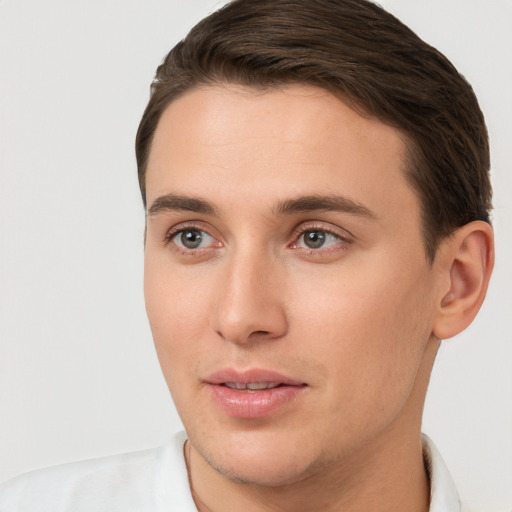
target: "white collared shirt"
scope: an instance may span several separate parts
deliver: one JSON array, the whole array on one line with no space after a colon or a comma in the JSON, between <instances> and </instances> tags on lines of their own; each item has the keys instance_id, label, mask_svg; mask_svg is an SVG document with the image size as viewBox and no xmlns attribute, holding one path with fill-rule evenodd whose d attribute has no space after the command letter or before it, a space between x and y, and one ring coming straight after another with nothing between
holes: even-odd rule
<instances>
[{"instance_id":1,"label":"white collared shirt","mask_svg":"<svg viewBox=\"0 0 512 512\"><path fill-rule=\"evenodd\" d=\"M179 432L163 447L137 452L72 463L32 472L13 479L0 486L0 512L197 512L189 487L186 465L183 452L186 436L184 432ZM439 453L431 440L424 434L423 445L426 467L430 474L431 490L431 501L430 512L463 512L455 485Z\"/></svg>"},{"instance_id":2,"label":"white collared shirt","mask_svg":"<svg viewBox=\"0 0 512 512\"><path fill-rule=\"evenodd\" d=\"M431 497L429 512L466 512L461 503L455 484L437 448L429 437L424 434L422 435L423 455L426 469L429 474L430 479Z\"/></svg>"}]
</instances>

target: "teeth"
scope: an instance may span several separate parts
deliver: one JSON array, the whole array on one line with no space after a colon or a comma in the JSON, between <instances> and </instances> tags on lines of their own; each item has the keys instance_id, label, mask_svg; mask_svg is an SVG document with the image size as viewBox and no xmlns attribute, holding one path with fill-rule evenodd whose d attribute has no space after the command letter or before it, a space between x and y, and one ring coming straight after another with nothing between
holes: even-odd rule
<instances>
[{"instance_id":1,"label":"teeth","mask_svg":"<svg viewBox=\"0 0 512 512\"><path fill-rule=\"evenodd\" d=\"M247 383L247 388L250 390L254 390L269 389L277 387L277 384L265 383Z\"/></svg>"},{"instance_id":2,"label":"teeth","mask_svg":"<svg viewBox=\"0 0 512 512\"><path fill-rule=\"evenodd\" d=\"M232 389L244 389L246 388L241 384L240 384L232 382L226 382L224 385L229 388ZM238 386L243 386L239 388Z\"/></svg>"},{"instance_id":3,"label":"teeth","mask_svg":"<svg viewBox=\"0 0 512 512\"><path fill-rule=\"evenodd\" d=\"M229 382L225 382L225 386L231 389L242 390L248 390L253 391L257 390L272 389L278 386L280 384L263 382L257 383L251 383Z\"/></svg>"}]
</instances>

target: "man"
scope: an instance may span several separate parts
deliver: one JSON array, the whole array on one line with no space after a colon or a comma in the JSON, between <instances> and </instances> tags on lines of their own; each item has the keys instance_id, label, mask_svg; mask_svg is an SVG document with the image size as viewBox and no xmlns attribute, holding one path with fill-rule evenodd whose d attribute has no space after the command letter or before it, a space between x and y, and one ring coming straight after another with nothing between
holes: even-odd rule
<instances>
[{"instance_id":1,"label":"man","mask_svg":"<svg viewBox=\"0 0 512 512\"><path fill-rule=\"evenodd\" d=\"M242 0L233 2L197 25L169 54L159 69L137 137L139 179L147 215L145 249L145 289L147 310L161 366L186 431L162 449L59 467L18 478L0 490L0 505L7 510L201 510L460 511L459 499L444 465L431 441L420 433L422 411L429 378L440 340L454 336L470 324L484 299L493 264L488 145L484 120L471 88L446 59L385 11L364 0L332 1Z\"/></svg>"}]
</instances>

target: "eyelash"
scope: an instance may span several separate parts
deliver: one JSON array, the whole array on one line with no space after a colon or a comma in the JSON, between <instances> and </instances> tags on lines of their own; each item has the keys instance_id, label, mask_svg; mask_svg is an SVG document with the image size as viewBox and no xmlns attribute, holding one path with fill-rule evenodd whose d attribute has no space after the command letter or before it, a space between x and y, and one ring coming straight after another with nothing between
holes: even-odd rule
<instances>
[{"instance_id":1,"label":"eyelash","mask_svg":"<svg viewBox=\"0 0 512 512\"><path fill-rule=\"evenodd\" d=\"M320 256L334 253L345 250L354 240L353 236L346 231L341 232L333 229L329 229L318 223L312 222L310 223L302 223L294 229L291 236L292 242L286 246L293 249L299 250L309 256ZM172 243L172 249L181 255L196 257L211 249L212 247L199 248L195 249L188 249L181 247L172 241L178 236L187 231L199 231L205 233L213 239L217 238L208 231L205 227L193 222L178 225L169 230L164 237L164 244L169 247ZM299 240L309 231L316 231L328 234L338 239L338 243L331 247L313 249L313 248L298 247ZM218 242L217 248L222 247L222 242Z\"/></svg>"}]
</instances>

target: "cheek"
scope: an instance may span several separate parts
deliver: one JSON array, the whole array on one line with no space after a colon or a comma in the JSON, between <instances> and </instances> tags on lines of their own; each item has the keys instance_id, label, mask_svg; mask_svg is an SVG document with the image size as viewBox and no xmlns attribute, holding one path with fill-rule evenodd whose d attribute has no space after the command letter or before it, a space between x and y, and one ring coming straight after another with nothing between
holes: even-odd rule
<instances>
[{"instance_id":1,"label":"cheek","mask_svg":"<svg viewBox=\"0 0 512 512\"><path fill-rule=\"evenodd\" d=\"M167 264L160 265L152 256L147 254L145 264L144 291L147 312L159 361L168 384L172 380L179 379L181 374L193 367L197 358L198 343L207 327L208 317L204 312L208 310L209 298L206 292L210 287L199 279L195 279L186 272L178 272Z\"/></svg>"},{"instance_id":2,"label":"cheek","mask_svg":"<svg viewBox=\"0 0 512 512\"><path fill-rule=\"evenodd\" d=\"M352 411L347 417L353 417L354 410L359 410L360 414L370 417L379 409L385 409L391 414L403 406L408 397L414 383L430 333L429 322L426 313L428 306L424 277L421 272L394 272L383 270L376 275L365 274L365 278L353 279L347 277L337 280L317 280L317 286L311 286L297 305L297 321L301 326L303 344L309 344L316 361L323 367L329 387L329 400L332 407L342 412Z\"/></svg>"}]
</instances>

